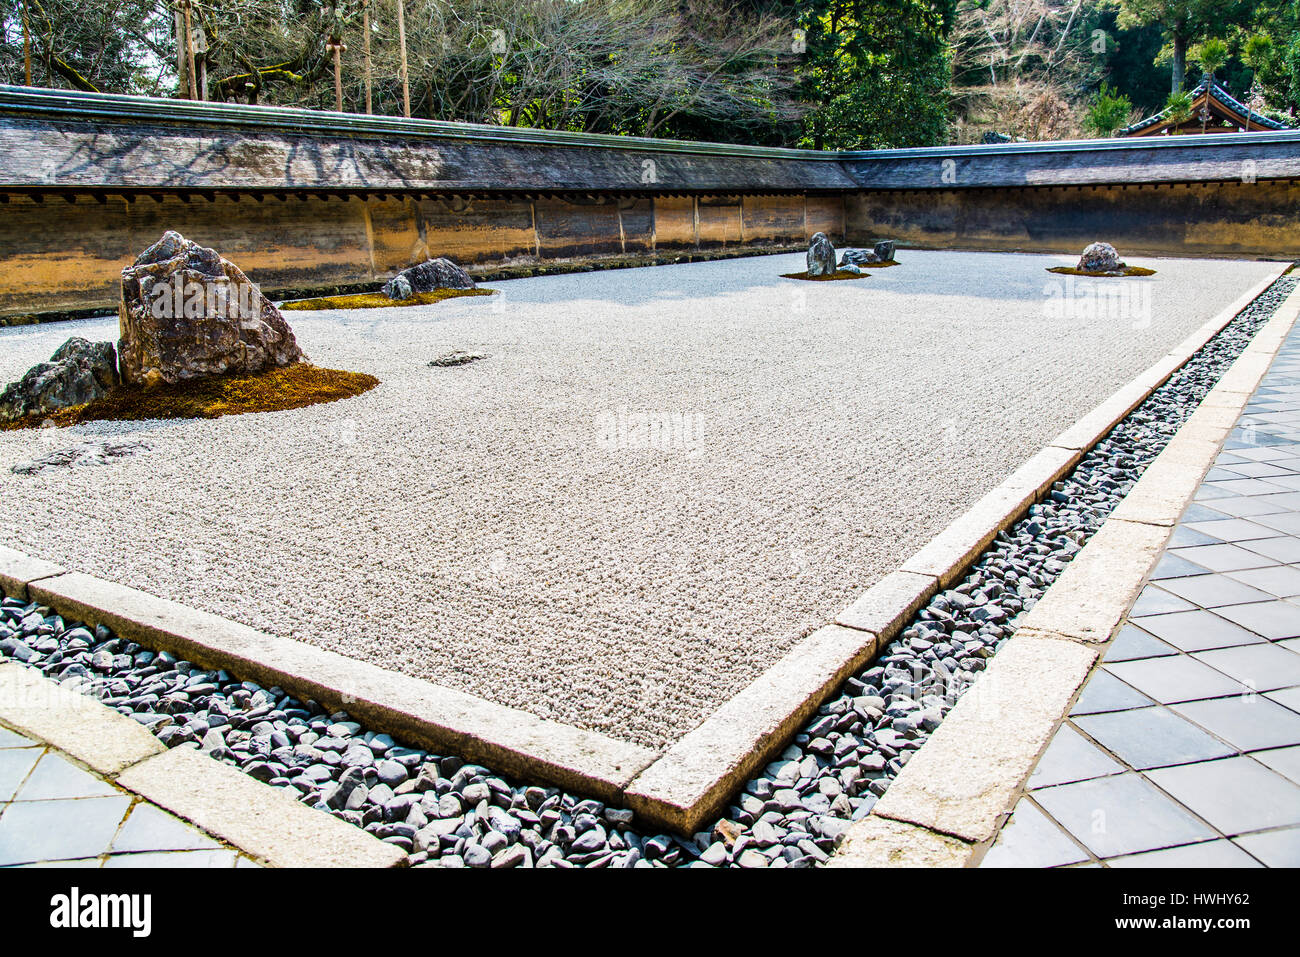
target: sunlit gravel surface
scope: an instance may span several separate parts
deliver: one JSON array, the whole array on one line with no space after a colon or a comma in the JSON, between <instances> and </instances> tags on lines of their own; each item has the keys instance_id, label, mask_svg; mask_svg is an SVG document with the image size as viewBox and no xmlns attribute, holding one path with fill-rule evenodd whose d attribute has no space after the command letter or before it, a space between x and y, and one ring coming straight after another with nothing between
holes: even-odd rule
<instances>
[{"instance_id":1,"label":"sunlit gravel surface","mask_svg":"<svg viewBox=\"0 0 1300 957\"><path fill-rule=\"evenodd\" d=\"M1131 259L1159 270L1151 279L1112 280L1090 288L1129 289L1130 301L1099 310L1055 308L1059 295L1091 287L1044 271L1069 257L901 251L902 265L854 282L802 283L776 276L801 269L802 257L782 256L526 279L496 284L500 297L456 300L408 310L286 314L307 354L320 365L375 374L383 385L360 398L303 410L214 420L88 425L57 432L0 434L0 533L13 547L286 635L653 748L676 739L941 529L1019 464L1270 271L1266 263ZM115 339L115 319L0 329L0 379L12 380L72 335ZM97 434L141 440L138 453L97 463L13 475L11 467ZM457 350L486 357L470 364L432 369L427 363ZM643 414L670 427L652 437L636 426Z\"/></svg>"}]
</instances>

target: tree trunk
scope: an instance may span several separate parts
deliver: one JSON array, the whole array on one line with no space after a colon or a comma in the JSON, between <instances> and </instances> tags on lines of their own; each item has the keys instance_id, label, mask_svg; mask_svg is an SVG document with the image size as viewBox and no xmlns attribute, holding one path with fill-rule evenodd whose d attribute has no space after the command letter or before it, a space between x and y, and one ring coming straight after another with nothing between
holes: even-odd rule
<instances>
[{"instance_id":1,"label":"tree trunk","mask_svg":"<svg viewBox=\"0 0 1300 957\"><path fill-rule=\"evenodd\" d=\"M1172 64L1172 85L1171 92L1177 93L1182 89L1185 79L1186 59L1188 44L1187 36L1180 30L1175 30L1173 37Z\"/></svg>"}]
</instances>

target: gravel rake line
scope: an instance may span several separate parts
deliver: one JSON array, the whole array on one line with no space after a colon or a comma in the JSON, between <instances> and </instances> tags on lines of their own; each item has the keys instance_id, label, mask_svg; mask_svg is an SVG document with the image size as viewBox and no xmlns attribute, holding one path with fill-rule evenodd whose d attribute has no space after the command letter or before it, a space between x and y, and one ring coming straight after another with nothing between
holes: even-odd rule
<instances>
[{"instance_id":1,"label":"gravel rake line","mask_svg":"<svg viewBox=\"0 0 1300 957\"><path fill-rule=\"evenodd\" d=\"M10 598L0 601L0 655L21 662L138 720L168 746L196 748L404 849L412 865L464 867L662 867L685 866L804 867L825 863L850 825L865 816L1011 633L1020 614L1033 607L1300 280L1286 275L1274 283L1108 434L1019 521L1000 533L959 584L936 595L868 667L846 681L839 694L822 705L782 755L747 783L723 817L690 839L638 830L631 811L563 791L516 782L456 757L402 746L388 735L365 729L346 715L259 685L117 638L108 629L67 622L48 608Z\"/></svg>"}]
</instances>

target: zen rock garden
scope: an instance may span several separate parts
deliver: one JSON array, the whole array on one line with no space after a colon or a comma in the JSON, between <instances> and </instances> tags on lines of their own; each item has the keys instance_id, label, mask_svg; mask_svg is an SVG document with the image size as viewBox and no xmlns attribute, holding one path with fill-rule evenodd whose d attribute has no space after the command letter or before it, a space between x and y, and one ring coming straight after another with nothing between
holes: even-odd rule
<instances>
[{"instance_id":1,"label":"zen rock garden","mask_svg":"<svg viewBox=\"0 0 1300 957\"><path fill-rule=\"evenodd\" d=\"M34 366L0 393L0 424L8 427L65 424L96 419L189 417L291 408L358 395L379 383L371 376L317 368L307 361L282 313L232 261L169 230L122 271L118 344L70 338L45 362ZM445 258L422 262L400 272L376 295L393 304L431 303L448 294L483 293L463 269ZM320 308L348 305L346 296L339 301L321 301ZM38 470L49 464L43 460L21 466ZM71 462L80 457L64 453L61 460ZM88 458L102 460L102 448Z\"/></svg>"},{"instance_id":2,"label":"zen rock garden","mask_svg":"<svg viewBox=\"0 0 1300 957\"><path fill-rule=\"evenodd\" d=\"M1155 270L1143 267L1130 266L1122 260L1114 246L1105 242L1094 242L1085 247L1075 267L1051 267L1048 271L1063 274L1101 278L1108 277L1138 277L1154 275Z\"/></svg>"},{"instance_id":3,"label":"zen rock garden","mask_svg":"<svg viewBox=\"0 0 1300 957\"><path fill-rule=\"evenodd\" d=\"M144 456L175 456L203 480L184 487L194 515L252 513L255 531L169 517L164 539L107 529L115 560L131 567L183 540L186 549L127 584L248 626L480 699L479 706L557 722L657 760L755 679L739 667L774 668L786 651L775 639L807 629L802 593L815 590L829 615L861 591L851 583L863 540L880 543L882 569L902 562L916 543L900 539L898 516L941 507L947 493L893 476L933 473L937 452L925 417L906 421L920 436L920 470L899 451L883 469L860 436L862 409L922 407L938 421L957 420L973 403L1032 422L1040 397L965 375L1013 352L1030 382L1084 350L1157 359L1169 348L1109 322L1059 324L1046 336L1036 302L993 297L997 335L972 343L943 310L990 273L987 255L917 250L876 284L808 290L830 306L791 316L786 283L770 275L753 291L766 259L627 271L627 303L613 301L608 275L526 279L505 313L458 299L488 292L448 258L416 263L372 290L276 306L233 261L171 231L123 270L117 344L74 336L12 384L2 399L8 427L102 423L105 431L69 429L69 443L8 467L29 514L46 514L60 484L94 479L96 502L157 494ZM872 660L859 668L710 816L685 832L642 818L638 810L447 748L426 747L341 705L157 648L27 599L0 602L0 654L92 696L151 731L167 748L193 750L403 853L405 865L453 868L806 868L830 864L1010 637L1236 355L1294 285L1272 289L987 545L969 569L922 604ZM755 426L731 401L779 383L770 415L813 473L870 476L874 509L860 528L801 507L780 536L776 563L760 538L790 483L747 466ZM584 430L632 385L648 407L703 406L703 452L705 496L672 500L647 530L646 500L700 467L690 449L597 442ZM896 240L840 249L823 232L811 237L802 278L861 278L897 262ZM1181 268L1162 321L1191 323L1229 294L1235 264ZM942 480L981 490L1058 431L1048 422L1006 454L971 443ZM896 356L919 350L962 388L947 392L891 375ZM852 368L829 396L820 376L784 375L792 338L814 369ZM1131 275L1116 250L1098 242L1078 262L1090 274ZM1045 257L1005 257L1013 288L1040 287ZM1065 420L1085 415L1116 383L1103 377L1066 401ZM725 566L717 591L682 573L680 555ZM693 323L679 323L687 270L708 275L706 291L689 293ZM587 640L604 616L636 620L609 641ZM777 600L737 609L735 580ZM97 548L95 515L75 517L78 538ZM115 420L194 419L115 432ZM838 478L799 502L829 501L844 489ZM835 304L879 295L887 310ZM292 308L315 310L291 329ZM675 341L661 332L667 302ZM147 509L123 509L153 528ZM647 413L618 409L615 424ZM737 355L737 329L754 347ZM816 541L825 555L787 545ZM1037 351L1009 348L1034 335ZM502 608L485 613L480 589ZM570 478L586 468L600 483Z\"/></svg>"},{"instance_id":4,"label":"zen rock garden","mask_svg":"<svg viewBox=\"0 0 1300 957\"><path fill-rule=\"evenodd\" d=\"M891 240L882 240L875 243L873 249L846 248L842 251L838 264L836 249L827 235L821 231L812 236L806 257L807 271L801 274L787 274L785 278L817 280L862 278L866 275L865 269L895 265L896 242Z\"/></svg>"}]
</instances>

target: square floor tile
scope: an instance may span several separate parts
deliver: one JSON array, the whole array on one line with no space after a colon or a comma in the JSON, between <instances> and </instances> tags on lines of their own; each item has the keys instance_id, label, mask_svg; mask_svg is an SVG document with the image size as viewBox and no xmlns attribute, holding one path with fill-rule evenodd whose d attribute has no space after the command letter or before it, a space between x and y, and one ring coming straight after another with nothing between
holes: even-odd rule
<instances>
[{"instance_id":1,"label":"square floor tile","mask_svg":"<svg viewBox=\"0 0 1300 957\"><path fill-rule=\"evenodd\" d=\"M1282 512L1257 516L1256 521L1260 524L1273 529L1278 533L1282 533L1289 537L1300 535L1300 512L1292 511Z\"/></svg>"},{"instance_id":2,"label":"square floor tile","mask_svg":"<svg viewBox=\"0 0 1300 957\"><path fill-rule=\"evenodd\" d=\"M1262 601L1273 596L1216 573L1209 575L1167 580L1161 584L1165 589L1204 608L1212 608L1228 605Z\"/></svg>"},{"instance_id":3,"label":"square floor tile","mask_svg":"<svg viewBox=\"0 0 1300 957\"><path fill-rule=\"evenodd\" d=\"M17 802L8 805L0 815L0 864L17 864L96 857L106 850L131 802L127 796L86 798L75 802L65 800ZM70 818L69 807L75 803L75 818ZM69 827L70 820L75 820L77 826Z\"/></svg>"},{"instance_id":4,"label":"square floor tile","mask_svg":"<svg viewBox=\"0 0 1300 957\"><path fill-rule=\"evenodd\" d=\"M1137 618L1143 616L1160 615L1187 610L1193 607L1189 602L1172 594L1168 591L1154 585L1147 584L1143 589L1130 611L1130 617Z\"/></svg>"},{"instance_id":5,"label":"square floor tile","mask_svg":"<svg viewBox=\"0 0 1300 957\"><path fill-rule=\"evenodd\" d=\"M1173 550L1169 554L1191 562L1210 571L1221 572L1268 566L1273 563L1264 556L1237 545L1229 543L1217 543Z\"/></svg>"},{"instance_id":6,"label":"square floor tile","mask_svg":"<svg viewBox=\"0 0 1300 957\"><path fill-rule=\"evenodd\" d=\"M1174 648L1132 624L1125 624L1117 635L1104 657L1105 661L1123 661L1172 655L1179 653Z\"/></svg>"},{"instance_id":7,"label":"square floor tile","mask_svg":"<svg viewBox=\"0 0 1300 957\"><path fill-rule=\"evenodd\" d=\"M140 803L135 806L113 842L111 850L115 853L161 851L221 849L221 845L191 825L149 804Z\"/></svg>"},{"instance_id":8,"label":"square floor tile","mask_svg":"<svg viewBox=\"0 0 1300 957\"><path fill-rule=\"evenodd\" d=\"M1210 484L1202 484L1196 491L1193 497L1194 501L1192 506L1189 506L1189 513L1186 517L1186 521L1196 521L1203 520L1203 515L1193 510L1199 504L1236 496L1242 494L1220 484Z\"/></svg>"},{"instance_id":9,"label":"square floor tile","mask_svg":"<svg viewBox=\"0 0 1300 957\"><path fill-rule=\"evenodd\" d=\"M1216 465L1217 470L1248 478L1267 478L1273 476L1292 474L1286 468L1272 463L1248 461L1244 462Z\"/></svg>"},{"instance_id":10,"label":"square floor tile","mask_svg":"<svg viewBox=\"0 0 1300 957\"><path fill-rule=\"evenodd\" d=\"M1163 790L1228 836L1273 827L1300 824L1300 787L1248 757L1242 756L1148 771L1148 776Z\"/></svg>"},{"instance_id":11,"label":"square floor tile","mask_svg":"<svg viewBox=\"0 0 1300 957\"><path fill-rule=\"evenodd\" d=\"M1064 724L1058 730L1028 779L1028 787L1032 789L1084 780L1125 771L1124 767L1090 742L1069 724Z\"/></svg>"},{"instance_id":12,"label":"square floor tile","mask_svg":"<svg viewBox=\"0 0 1300 957\"><path fill-rule=\"evenodd\" d=\"M1259 432L1248 434L1241 430L1234 430L1222 445L1222 449L1239 454L1244 454L1249 451L1262 446L1283 445L1284 441L1274 440L1272 436Z\"/></svg>"},{"instance_id":13,"label":"square floor tile","mask_svg":"<svg viewBox=\"0 0 1300 957\"><path fill-rule=\"evenodd\" d=\"M1300 605L1283 599L1274 599L1269 601L1221 607L1215 611L1220 615L1272 641L1276 641L1300 636Z\"/></svg>"},{"instance_id":14,"label":"square floor tile","mask_svg":"<svg viewBox=\"0 0 1300 957\"><path fill-rule=\"evenodd\" d=\"M43 753L43 748L32 748L10 749L0 750L0 803L12 800L18 789L27 778Z\"/></svg>"},{"instance_id":15,"label":"square floor tile","mask_svg":"<svg viewBox=\"0 0 1300 957\"><path fill-rule=\"evenodd\" d=\"M1196 652L1193 657L1228 675L1251 688L1266 691L1300 685L1300 655L1270 643Z\"/></svg>"},{"instance_id":16,"label":"square floor tile","mask_svg":"<svg viewBox=\"0 0 1300 957\"><path fill-rule=\"evenodd\" d=\"M134 868L215 868L220 869L235 868L236 852L229 850L193 850L191 851L171 851L147 853L115 854L105 861L103 867L107 869Z\"/></svg>"},{"instance_id":17,"label":"square floor tile","mask_svg":"<svg viewBox=\"0 0 1300 957\"><path fill-rule=\"evenodd\" d=\"M1215 838L1216 834L1137 773L1126 773L1034 791L1036 802L1096 856L1104 858L1180 845Z\"/></svg>"},{"instance_id":18,"label":"square floor tile","mask_svg":"<svg viewBox=\"0 0 1300 957\"><path fill-rule=\"evenodd\" d=\"M1274 565L1274 566L1227 572L1229 577L1278 597L1289 597L1300 596L1300 567L1288 565Z\"/></svg>"},{"instance_id":19,"label":"square floor tile","mask_svg":"<svg viewBox=\"0 0 1300 957\"><path fill-rule=\"evenodd\" d=\"M1267 692L1264 696L1300 714L1300 688L1286 688Z\"/></svg>"},{"instance_id":20,"label":"square floor tile","mask_svg":"<svg viewBox=\"0 0 1300 957\"><path fill-rule=\"evenodd\" d=\"M1261 495L1285 491L1285 487L1263 479L1237 479L1219 482L1208 483L1197 493L1197 500L1201 498L1201 492L1213 492L1217 494L1248 495Z\"/></svg>"},{"instance_id":21,"label":"square floor tile","mask_svg":"<svg viewBox=\"0 0 1300 957\"><path fill-rule=\"evenodd\" d=\"M1257 868L1263 866L1253 857L1226 839L1219 839L1178 847L1109 859L1105 862L1109 868Z\"/></svg>"},{"instance_id":22,"label":"square floor tile","mask_svg":"<svg viewBox=\"0 0 1300 957\"><path fill-rule=\"evenodd\" d=\"M1271 500L1271 496L1231 496L1214 500L1214 508L1229 517L1246 518L1286 511L1286 506Z\"/></svg>"},{"instance_id":23,"label":"square floor tile","mask_svg":"<svg viewBox=\"0 0 1300 957\"><path fill-rule=\"evenodd\" d=\"M28 801L113 796L120 793L110 785L92 774L77 767L53 752L47 752L36 766L16 795L15 801Z\"/></svg>"},{"instance_id":24,"label":"square floor tile","mask_svg":"<svg viewBox=\"0 0 1300 957\"><path fill-rule=\"evenodd\" d=\"M1178 525L1170 537L1167 547L1171 550L1186 547L1190 547L1218 543L1217 539L1203 533L1194 531L1184 525Z\"/></svg>"},{"instance_id":25,"label":"square floor tile","mask_svg":"<svg viewBox=\"0 0 1300 957\"><path fill-rule=\"evenodd\" d=\"M6 728L0 726L0 749L19 748L30 747L36 745L36 742Z\"/></svg>"},{"instance_id":26,"label":"square floor tile","mask_svg":"<svg viewBox=\"0 0 1300 957\"><path fill-rule=\"evenodd\" d=\"M1150 576L1153 581L1169 578L1183 577L1208 573L1208 569L1172 552L1167 552L1159 561ZM1251 552L1253 561L1260 562L1265 561L1263 557ZM1189 549L1186 551L1194 551L1197 549Z\"/></svg>"},{"instance_id":27,"label":"square floor tile","mask_svg":"<svg viewBox=\"0 0 1300 957\"><path fill-rule=\"evenodd\" d=\"M1294 783L1300 784L1300 746L1288 747L1257 751L1252 754L1255 759L1271 769L1282 775Z\"/></svg>"},{"instance_id":28,"label":"square floor tile","mask_svg":"<svg viewBox=\"0 0 1300 957\"><path fill-rule=\"evenodd\" d=\"M24 868L87 869L99 869L102 863L99 857L68 860L35 862L19 865Z\"/></svg>"},{"instance_id":29,"label":"square floor tile","mask_svg":"<svg viewBox=\"0 0 1300 957\"><path fill-rule=\"evenodd\" d=\"M1100 670L1093 673L1071 712L1072 715L1083 715L1145 707L1154 704L1151 698L1128 685L1105 670Z\"/></svg>"},{"instance_id":30,"label":"square floor tile","mask_svg":"<svg viewBox=\"0 0 1300 957\"><path fill-rule=\"evenodd\" d=\"M1281 829L1236 837L1235 842L1270 868L1300 868L1300 828Z\"/></svg>"},{"instance_id":31,"label":"square floor tile","mask_svg":"<svg viewBox=\"0 0 1300 957\"><path fill-rule=\"evenodd\" d=\"M1187 522L1188 527L1212 536L1224 542L1232 542L1277 537L1278 531L1274 528L1248 519L1238 518L1228 518L1223 520L1202 522ZM1280 491L1277 486L1272 486L1271 491Z\"/></svg>"},{"instance_id":32,"label":"square floor tile","mask_svg":"<svg viewBox=\"0 0 1300 957\"><path fill-rule=\"evenodd\" d=\"M1212 759L1236 754L1235 750L1166 708L1156 707L1080 717L1073 720L1087 734L1126 763L1139 770Z\"/></svg>"},{"instance_id":33,"label":"square floor tile","mask_svg":"<svg viewBox=\"0 0 1300 957\"><path fill-rule=\"evenodd\" d=\"M1300 563L1300 538L1286 537L1281 538L1254 540L1243 543L1241 547L1254 551L1278 562L1293 564Z\"/></svg>"},{"instance_id":34,"label":"square floor tile","mask_svg":"<svg viewBox=\"0 0 1300 957\"><path fill-rule=\"evenodd\" d=\"M1203 481L1210 482L1221 482L1250 477L1260 477L1258 476L1248 476L1227 467L1223 467L1216 464L1206 474ZM1264 463L1250 463L1256 467L1263 467Z\"/></svg>"},{"instance_id":35,"label":"square floor tile","mask_svg":"<svg viewBox=\"0 0 1300 957\"><path fill-rule=\"evenodd\" d=\"M1185 651L1196 651L1214 648L1265 642L1263 638L1209 611L1196 610L1145 619L1143 627L1176 648Z\"/></svg>"},{"instance_id":36,"label":"square floor tile","mask_svg":"<svg viewBox=\"0 0 1300 957\"><path fill-rule=\"evenodd\" d=\"M1088 860L1087 854L1054 823L1027 799L1022 798L1018 803L1013 814L980 864L981 867L997 868L1016 867L1035 868L1054 867Z\"/></svg>"},{"instance_id":37,"label":"square floor tile","mask_svg":"<svg viewBox=\"0 0 1300 957\"><path fill-rule=\"evenodd\" d=\"M1242 752L1300 744L1300 715L1260 695L1245 697L1232 697L1190 702L1173 706L1173 710L1199 725Z\"/></svg>"},{"instance_id":38,"label":"square floor tile","mask_svg":"<svg viewBox=\"0 0 1300 957\"><path fill-rule=\"evenodd\" d=\"M1187 655L1106 664L1106 668L1118 677L1159 702L1169 703L1249 693L1251 689Z\"/></svg>"},{"instance_id":39,"label":"square floor tile","mask_svg":"<svg viewBox=\"0 0 1300 957\"><path fill-rule=\"evenodd\" d=\"M1202 488L1203 491L1213 492L1211 505L1196 501L1188 506L1181 517L1181 523L1187 523L1225 520L1232 517L1217 509L1217 500L1221 497L1227 498L1232 497L1231 493Z\"/></svg>"},{"instance_id":40,"label":"square floor tile","mask_svg":"<svg viewBox=\"0 0 1300 957\"><path fill-rule=\"evenodd\" d=\"M1258 461L1269 461L1286 457L1292 453L1276 446L1284 443L1257 444L1237 441L1237 448L1230 451L1238 457L1248 458Z\"/></svg>"}]
</instances>

